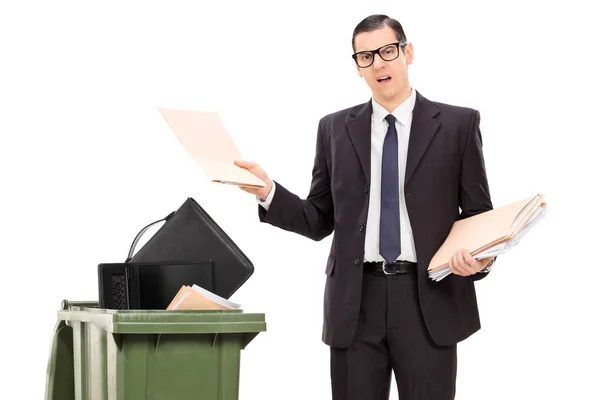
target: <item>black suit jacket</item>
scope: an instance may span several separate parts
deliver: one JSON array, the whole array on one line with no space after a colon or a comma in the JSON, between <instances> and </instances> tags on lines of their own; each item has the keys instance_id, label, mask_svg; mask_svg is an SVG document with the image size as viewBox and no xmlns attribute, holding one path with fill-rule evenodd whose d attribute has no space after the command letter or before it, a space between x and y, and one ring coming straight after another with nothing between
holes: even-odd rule
<instances>
[{"instance_id":1,"label":"black suit jacket","mask_svg":"<svg viewBox=\"0 0 600 400\"><path fill-rule=\"evenodd\" d=\"M454 221L492 209L482 149L479 112L470 108L454 106L430 101L417 92L410 135L404 190L408 212L413 232L418 262L418 284L420 303L427 328L433 340L440 345L452 345L464 339L481 328L474 283L488 274L480 273L467 277L452 274L438 283L428 278L427 268L431 259L448 234ZM372 103L368 102L327 115L319 121L316 149L310 190L306 199L302 199L277 182L274 196L268 212L258 205L259 220L315 240L321 240L334 232L330 254L326 263L326 282L324 298L323 342L334 347L346 347L352 342L358 322L363 272L363 258L370 183L370 138Z\"/></svg>"}]
</instances>

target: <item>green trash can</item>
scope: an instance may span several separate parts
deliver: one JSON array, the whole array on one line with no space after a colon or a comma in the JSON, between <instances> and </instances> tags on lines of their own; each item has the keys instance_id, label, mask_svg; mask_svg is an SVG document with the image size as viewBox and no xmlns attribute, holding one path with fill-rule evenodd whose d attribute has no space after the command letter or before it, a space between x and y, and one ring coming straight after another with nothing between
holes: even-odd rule
<instances>
[{"instance_id":1,"label":"green trash can","mask_svg":"<svg viewBox=\"0 0 600 400\"><path fill-rule=\"evenodd\" d=\"M245 313L241 310L195 310L177 311L155 310L111 310L97 308L97 303L89 302L70 303L64 300L55 329L48 362L45 400L238 400L241 351L261 332L266 331L265 315L257 313Z\"/></svg>"}]
</instances>

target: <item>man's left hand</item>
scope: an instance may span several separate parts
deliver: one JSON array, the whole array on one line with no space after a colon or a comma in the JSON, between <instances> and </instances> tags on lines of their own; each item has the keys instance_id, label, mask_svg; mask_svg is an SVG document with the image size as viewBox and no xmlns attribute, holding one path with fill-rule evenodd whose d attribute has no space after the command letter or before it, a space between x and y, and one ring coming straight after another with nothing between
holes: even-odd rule
<instances>
[{"instance_id":1,"label":"man's left hand","mask_svg":"<svg viewBox=\"0 0 600 400\"><path fill-rule=\"evenodd\" d=\"M462 276L469 276L477 273L484 269L494 257L485 258L480 260L478 260L471 256L470 252L465 249L460 249L450 258L449 263L449 267L452 273Z\"/></svg>"}]
</instances>

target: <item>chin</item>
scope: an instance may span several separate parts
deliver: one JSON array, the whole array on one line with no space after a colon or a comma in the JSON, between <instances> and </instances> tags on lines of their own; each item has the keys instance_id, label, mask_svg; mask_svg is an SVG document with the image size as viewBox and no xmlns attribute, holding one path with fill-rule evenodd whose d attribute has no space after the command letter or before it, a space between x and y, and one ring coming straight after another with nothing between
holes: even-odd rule
<instances>
[{"instance_id":1,"label":"chin","mask_svg":"<svg viewBox=\"0 0 600 400\"><path fill-rule=\"evenodd\" d=\"M380 93L380 97L387 100L392 100L399 94L399 90L395 89L389 89L384 92Z\"/></svg>"}]
</instances>

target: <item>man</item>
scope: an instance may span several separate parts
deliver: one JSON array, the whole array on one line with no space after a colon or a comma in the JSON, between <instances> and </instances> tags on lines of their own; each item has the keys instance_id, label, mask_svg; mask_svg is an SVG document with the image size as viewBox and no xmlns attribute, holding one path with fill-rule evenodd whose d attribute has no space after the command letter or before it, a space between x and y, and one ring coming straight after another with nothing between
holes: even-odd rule
<instances>
[{"instance_id":1,"label":"man","mask_svg":"<svg viewBox=\"0 0 600 400\"><path fill-rule=\"evenodd\" d=\"M319 121L311 187L306 200L290 192L281 183L272 181L257 163L239 160L235 164L247 169L266 183L264 189L242 188L258 197L260 221L319 241L334 232L330 254L326 263L323 340L331 349L331 376L333 400L362 399L383 400L389 398L391 375L393 370L400 399L454 399L457 364L456 345L479 329L480 325L474 282L486 276L493 259L476 260L462 248L449 261L452 274L437 283L428 277L427 266L455 221L492 209L484 162L478 111L430 101L410 86L407 67L413 62L413 46L409 43L399 22L384 15L371 15L358 24L351 39L358 73L372 90L372 99L365 103L327 115Z\"/></svg>"}]
</instances>

